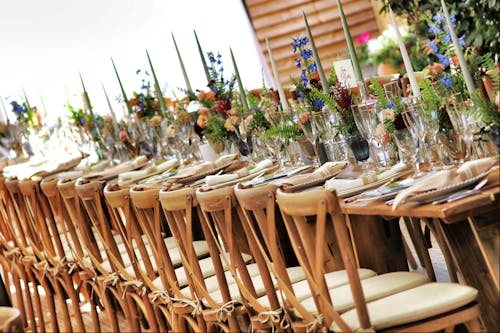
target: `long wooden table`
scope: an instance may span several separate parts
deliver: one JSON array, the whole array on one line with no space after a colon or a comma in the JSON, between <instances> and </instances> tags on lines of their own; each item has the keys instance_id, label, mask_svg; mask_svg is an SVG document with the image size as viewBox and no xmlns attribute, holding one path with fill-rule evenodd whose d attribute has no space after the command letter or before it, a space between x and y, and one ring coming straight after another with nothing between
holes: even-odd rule
<instances>
[{"instance_id":1,"label":"long wooden table","mask_svg":"<svg viewBox=\"0 0 500 333\"><path fill-rule=\"evenodd\" d=\"M356 225L361 224L368 225L370 221L379 220L393 220L401 217L420 218L426 219L443 237L460 274L465 284L475 287L479 290L478 301L481 308L484 324L487 332L500 332L499 318L500 308L499 297L500 217L500 192L498 185L476 195L453 202L439 205L425 204L427 205L407 204L403 205L394 210L384 202L375 200L354 202L342 205L343 212L349 215L351 222L356 220ZM372 258L376 257L387 258L388 248L379 248L380 244L374 246L368 246L370 250L364 250ZM390 271L401 265L399 258L394 267L388 267ZM492 175L492 179L498 179L498 174ZM363 252L363 246L357 250ZM498 180L493 180L496 184Z\"/></svg>"}]
</instances>

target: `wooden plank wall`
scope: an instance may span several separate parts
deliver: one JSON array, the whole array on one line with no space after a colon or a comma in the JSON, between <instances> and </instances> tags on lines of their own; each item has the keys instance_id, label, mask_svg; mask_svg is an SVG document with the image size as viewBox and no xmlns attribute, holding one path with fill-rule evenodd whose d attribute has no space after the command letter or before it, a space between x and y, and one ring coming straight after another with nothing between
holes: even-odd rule
<instances>
[{"instance_id":1,"label":"wooden plank wall","mask_svg":"<svg viewBox=\"0 0 500 333\"><path fill-rule=\"evenodd\" d=\"M295 66L293 50L290 44L293 38L298 38L306 36L305 26L301 12L305 13L324 69L327 77L333 61L348 57L348 52L336 2L335 0L244 0L251 23L255 31L257 40L270 69L271 65L266 44L266 37L268 38L283 85L287 87L291 85L290 76L297 77L301 74ZM343 0L342 4L350 29L353 39L365 32L370 32L373 38L380 34L376 18L376 14L370 0Z\"/></svg>"}]
</instances>

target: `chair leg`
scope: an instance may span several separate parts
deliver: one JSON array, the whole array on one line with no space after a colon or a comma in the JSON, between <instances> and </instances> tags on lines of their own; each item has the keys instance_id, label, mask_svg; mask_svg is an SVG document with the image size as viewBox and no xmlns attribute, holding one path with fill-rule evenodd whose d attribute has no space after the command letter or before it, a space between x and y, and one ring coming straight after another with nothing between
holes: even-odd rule
<instances>
[{"instance_id":1,"label":"chair leg","mask_svg":"<svg viewBox=\"0 0 500 333\"><path fill-rule=\"evenodd\" d=\"M453 258L450 250L446 242L442 233L441 228L435 226L431 223L426 223L433 234L434 234L444 258L450 280L452 282L458 283L457 271L458 271ZM436 220L432 223L442 223L438 220Z\"/></svg>"},{"instance_id":2,"label":"chair leg","mask_svg":"<svg viewBox=\"0 0 500 333\"><path fill-rule=\"evenodd\" d=\"M474 319L465 323L465 325L467 328L469 332L483 332L482 326L479 318L475 318L477 319Z\"/></svg>"},{"instance_id":3,"label":"chair leg","mask_svg":"<svg viewBox=\"0 0 500 333\"><path fill-rule=\"evenodd\" d=\"M405 254L406 256L409 264L412 269L415 270L418 268L417 264L412 252L411 251L405 238L405 237L402 238Z\"/></svg>"},{"instance_id":4,"label":"chair leg","mask_svg":"<svg viewBox=\"0 0 500 333\"><path fill-rule=\"evenodd\" d=\"M430 281L436 281L436 278L431 259L428 251L425 245L424 240L424 236L420 227L420 220L418 219L408 218L408 221L405 217L405 223L408 229L410 236L411 237L420 260L421 260L422 265L425 269L428 277Z\"/></svg>"}]
</instances>

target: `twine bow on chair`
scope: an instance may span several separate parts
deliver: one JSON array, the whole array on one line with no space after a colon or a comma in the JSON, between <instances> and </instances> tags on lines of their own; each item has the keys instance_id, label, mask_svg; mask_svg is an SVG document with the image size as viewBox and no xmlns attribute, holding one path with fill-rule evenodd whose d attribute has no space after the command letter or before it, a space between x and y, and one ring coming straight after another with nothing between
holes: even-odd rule
<instances>
[{"instance_id":1,"label":"twine bow on chair","mask_svg":"<svg viewBox=\"0 0 500 333\"><path fill-rule=\"evenodd\" d=\"M223 321L234 312L236 303L240 303L238 301L232 300L222 305L217 311L216 317L218 322L222 322Z\"/></svg>"},{"instance_id":2,"label":"twine bow on chair","mask_svg":"<svg viewBox=\"0 0 500 333\"><path fill-rule=\"evenodd\" d=\"M322 328L323 326L323 315L320 314L311 322L307 324L306 329L306 333L312 333L317 332L317 330Z\"/></svg>"},{"instance_id":3,"label":"twine bow on chair","mask_svg":"<svg viewBox=\"0 0 500 333\"><path fill-rule=\"evenodd\" d=\"M273 310L260 312L257 317L260 323L264 324L269 323L271 326L272 332L275 332L276 328L276 325L279 324L279 328L283 329L284 330L288 329L290 326L289 321L288 323L286 312L284 312L282 308L277 310Z\"/></svg>"},{"instance_id":4,"label":"twine bow on chair","mask_svg":"<svg viewBox=\"0 0 500 333\"><path fill-rule=\"evenodd\" d=\"M124 282L124 285L125 287L122 294L122 299L125 299L125 296L127 291L129 287L134 287L138 290L140 290L139 294L141 297L147 294L147 289L143 283L144 282L142 282L138 280L131 280L133 281L128 281Z\"/></svg>"},{"instance_id":5,"label":"twine bow on chair","mask_svg":"<svg viewBox=\"0 0 500 333\"><path fill-rule=\"evenodd\" d=\"M162 290L158 290L150 293L148 296L151 300L154 304L155 303L159 300L164 304L168 304L172 302L172 299L168 293L168 292Z\"/></svg>"},{"instance_id":6,"label":"twine bow on chair","mask_svg":"<svg viewBox=\"0 0 500 333\"><path fill-rule=\"evenodd\" d=\"M113 272L106 277L103 282L105 287L110 285L114 287L119 282L120 278L117 272Z\"/></svg>"}]
</instances>

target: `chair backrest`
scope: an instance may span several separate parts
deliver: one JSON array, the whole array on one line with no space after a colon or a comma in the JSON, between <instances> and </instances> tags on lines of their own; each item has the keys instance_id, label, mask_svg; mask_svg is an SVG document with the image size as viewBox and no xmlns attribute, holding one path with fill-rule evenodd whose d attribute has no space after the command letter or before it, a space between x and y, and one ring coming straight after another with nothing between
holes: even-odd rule
<instances>
[{"instance_id":1,"label":"chair backrest","mask_svg":"<svg viewBox=\"0 0 500 333\"><path fill-rule=\"evenodd\" d=\"M12 241L16 247L20 247L27 246L26 242L25 231L22 226L16 213L16 209L15 208L8 190L6 184L6 178L2 175L0 175L0 213L2 217L0 221L1 221L2 225L0 229L2 233L2 242L7 242Z\"/></svg>"},{"instance_id":2,"label":"chair backrest","mask_svg":"<svg viewBox=\"0 0 500 333\"><path fill-rule=\"evenodd\" d=\"M99 262L103 261L100 250L98 246L90 220L76 192L75 185L79 178L63 178L58 180L56 187L59 193L65 209L68 215L68 218L63 220L67 225L68 229L75 228L75 234L81 236L77 238L85 255L94 258ZM83 261L83 256L79 258Z\"/></svg>"},{"instance_id":3,"label":"chair backrest","mask_svg":"<svg viewBox=\"0 0 500 333\"><path fill-rule=\"evenodd\" d=\"M159 200L159 188L155 187L151 187L133 186L129 192L133 209L137 218L138 225L152 247L153 256L157 266L162 268L157 271L161 279L163 290L171 292L171 297L183 298L175 271L175 266L170 255L167 245L164 241L164 237L169 236L171 233L166 224L161 208Z\"/></svg>"},{"instance_id":4,"label":"chair backrest","mask_svg":"<svg viewBox=\"0 0 500 333\"><path fill-rule=\"evenodd\" d=\"M267 310L257 301L260 296L257 292L253 279L244 258L245 255L250 255L262 272L266 272L265 268L266 264L256 244L246 237L245 227L242 222L245 218L234 195L233 186L216 189L197 189L196 196L201 212L201 223L206 238L211 240L210 246L212 259L221 258L231 271L235 282L239 289L241 302L246 305L246 308L250 315L256 315ZM229 290L225 290L227 281L221 278L219 284L224 302L234 301L231 297ZM266 289L272 288L273 283L269 273L259 276Z\"/></svg>"},{"instance_id":5,"label":"chair backrest","mask_svg":"<svg viewBox=\"0 0 500 333\"><path fill-rule=\"evenodd\" d=\"M279 227L284 226L280 214L276 214L276 207L275 194L276 188L273 184L268 184L253 188L244 188L241 184L237 184L234 189L235 196L242 211L244 218L242 222L248 240L253 252L260 271L262 276L273 274L278 281L278 285L282 288L287 288L292 294L293 292L291 281L286 269L288 266L285 257L286 252L290 258L290 252L293 254L292 248L286 236L286 231ZM273 311L280 307L278 290L275 286L271 284L269 289L266 284L266 293ZM291 308L285 297L284 307ZM293 264L297 261L294 255L292 259ZM264 261L264 265L260 265L260 261ZM267 266L272 263L271 269Z\"/></svg>"},{"instance_id":6,"label":"chair backrest","mask_svg":"<svg viewBox=\"0 0 500 333\"><path fill-rule=\"evenodd\" d=\"M105 201L103 193L103 189L106 183L99 180L93 180L87 181L81 178L75 183L75 191L80 199L98 238L97 240L101 241L106 253L109 262L114 272L119 272L124 273L125 267L123 258L118 246L117 240L121 239L124 244L125 240L117 227L116 223L109 214L109 210ZM114 238L116 234L117 239Z\"/></svg>"},{"instance_id":7,"label":"chair backrest","mask_svg":"<svg viewBox=\"0 0 500 333\"><path fill-rule=\"evenodd\" d=\"M335 310L324 276L326 272L325 265L325 255L328 251L326 235L331 234L328 230L328 225L333 226L340 248L342 257L348 276L361 327L370 327L369 320L360 281L357 273L354 255L348 232L335 191L329 191L324 189L312 190L296 193L286 193L278 189L276 198L295 252L301 266L305 272L318 312L323 315L325 325L329 328L334 320L342 329L349 331L348 327Z\"/></svg>"},{"instance_id":8,"label":"chair backrest","mask_svg":"<svg viewBox=\"0 0 500 333\"><path fill-rule=\"evenodd\" d=\"M0 309L0 333L19 333L24 332L24 324L22 318L21 312L19 309L11 307L5 307L3 305Z\"/></svg>"},{"instance_id":9,"label":"chair backrest","mask_svg":"<svg viewBox=\"0 0 500 333\"><path fill-rule=\"evenodd\" d=\"M58 227L58 229L65 233L67 238L66 243L70 244L70 248L64 248L64 251L71 251L75 258L81 258L84 256L79 234L73 223L70 221L70 217L66 207L63 202L61 195L57 187L60 178L56 175L52 176L46 177L40 182L40 187L48 202L55 221Z\"/></svg>"},{"instance_id":10,"label":"chair backrest","mask_svg":"<svg viewBox=\"0 0 500 333\"><path fill-rule=\"evenodd\" d=\"M47 200L40 187L41 178L33 178L31 179L25 179L19 182L18 185L21 195L25 202L26 216L39 236L42 245L48 260L54 265L58 265L63 258L65 258L65 253L60 236L62 231L58 229L51 211Z\"/></svg>"},{"instance_id":11,"label":"chair backrest","mask_svg":"<svg viewBox=\"0 0 500 333\"><path fill-rule=\"evenodd\" d=\"M155 253L155 244L154 240L150 239L148 233L144 233L143 229L139 223L133 210L130 195L130 188L126 186L124 187L119 186L118 183L108 183L104 188L104 196L113 217L125 242L127 252L132 261L131 262L137 278L141 278L143 281L147 280L146 284L152 287L152 282L157 276L153 266L160 267L157 263L153 263L149 254L147 244L149 244L152 252ZM143 238L144 234L148 239L146 242ZM140 258L142 266L137 263Z\"/></svg>"}]
</instances>

